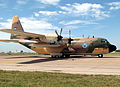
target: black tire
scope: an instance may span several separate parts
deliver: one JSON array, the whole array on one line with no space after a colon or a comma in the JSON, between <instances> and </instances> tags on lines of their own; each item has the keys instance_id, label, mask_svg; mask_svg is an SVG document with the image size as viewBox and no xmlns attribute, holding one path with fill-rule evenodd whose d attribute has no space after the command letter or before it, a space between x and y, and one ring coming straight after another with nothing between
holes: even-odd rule
<instances>
[{"instance_id":1,"label":"black tire","mask_svg":"<svg viewBox=\"0 0 120 87\"><path fill-rule=\"evenodd\" d=\"M51 58L53 58L53 55L51 55Z\"/></svg>"},{"instance_id":2,"label":"black tire","mask_svg":"<svg viewBox=\"0 0 120 87\"><path fill-rule=\"evenodd\" d=\"M60 55L51 55L51 58L64 58L64 54Z\"/></svg>"},{"instance_id":3,"label":"black tire","mask_svg":"<svg viewBox=\"0 0 120 87\"><path fill-rule=\"evenodd\" d=\"M103 58L103 54L98 54L98 58Z\"/></svg>"},{"instance_id":4,"label":"black tire","mask_svg":"<svg viewBox=\"0 0 120 87\"><path fill-rule=\"evenodd\" d=\"M61 55L60 58L64 58L64 55Z\"/></svg>"},{"instance_id":5,"label":"black tire","mask_svg":"<svg viewBox=\"0 0 120 87\"><path fill-rule=\"evenodd\" d=\"M59 55L55 55L55 58L59 58Z\"/></svg>"},{"instance_id":6,"label":"black tire","mask_svg":"<svg viewBox=\"0 0 120 87\"><path fill-rule=\"evenodd\" d=\"M56 56L52 55L51 54L51 58L56 58Z\"/></svg>"},{"instance_id":7,"label":"black tire","mask_svg":"<svg viewBox=\"0 0 120 87\"><path fill-rule=\"evenodd\" d=\"M65 58L69 58L71 56L69 55L65 55Z\"/></svg>"}]
</instances>

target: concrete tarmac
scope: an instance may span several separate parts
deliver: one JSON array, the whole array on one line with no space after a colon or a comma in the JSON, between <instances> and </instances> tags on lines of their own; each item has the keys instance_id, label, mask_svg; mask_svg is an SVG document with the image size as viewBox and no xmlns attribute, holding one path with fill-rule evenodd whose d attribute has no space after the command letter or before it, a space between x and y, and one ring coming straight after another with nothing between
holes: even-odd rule
<instances>
[{"instance_id":1,"label":"concrete tarmac","mask_svg":"<svg viewBox=\"0 0 120 87\"><path fill-rule=\"evenodd\" d=\"M58 59L51 58L48 56L0 56L0 70L6 70L23 71L34 71L51 72L67 73L76 74L97 74L114 75L120 75L120 56L115 56L100 58L94 57L90 57L84 56L86 57L77 56L73 56L70 58L56 58Z\"/></svg>"}]
</instances>

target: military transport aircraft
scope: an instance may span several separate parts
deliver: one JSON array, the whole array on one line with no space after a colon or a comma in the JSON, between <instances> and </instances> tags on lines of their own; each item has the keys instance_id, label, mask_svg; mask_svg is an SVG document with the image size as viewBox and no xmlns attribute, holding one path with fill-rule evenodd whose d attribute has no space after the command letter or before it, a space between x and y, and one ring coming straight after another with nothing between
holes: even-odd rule
<instances>
[{"instance_id":1,"label":"military transport aircraft","mask_svg":"<svg viewBox=\"0 0 120 87\"><path fill-rule=\"evenodd\" d=\"M94 55L99 57L102 58L104 54L112 52L116 50L116 46L115 45L111 45L106 39L102 38L94 38L96 37L89 38L71 38L71 31L69 31L69 38L64 38L61 36L62 30L62 28L59 35L57 31L54 32L58 35L54 36L47 36L39 34L32 33L26 32L25 33L18 17L14 15L12 23L12 28L10 29L1 29L0 31L4 32L11 33L11 39L9 40L0 40L0 41L5 42L12 42L19 43L36 52L40 54L50 54L52 58L66 57L70 57L70 55Z\"/></svg>"}]
</instances>

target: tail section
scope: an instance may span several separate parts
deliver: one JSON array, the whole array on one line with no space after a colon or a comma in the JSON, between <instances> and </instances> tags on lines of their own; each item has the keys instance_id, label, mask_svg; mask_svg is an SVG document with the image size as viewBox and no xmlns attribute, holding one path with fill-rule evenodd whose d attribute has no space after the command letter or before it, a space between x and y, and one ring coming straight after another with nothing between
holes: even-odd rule
<instances>
[{"instance_id":1,"label":"tail section","mask_svg":"<svg viewBox=\"0 0 120 87\"><path fill-rule=\"evenodd\" d=\"M17 31L24 32L23 28L18 17L19 16L13 16L12 26L12 30ZM22 37L20 36L15 34L11 34L11 39L20 39Z\"/></svg>"}]
</instances>

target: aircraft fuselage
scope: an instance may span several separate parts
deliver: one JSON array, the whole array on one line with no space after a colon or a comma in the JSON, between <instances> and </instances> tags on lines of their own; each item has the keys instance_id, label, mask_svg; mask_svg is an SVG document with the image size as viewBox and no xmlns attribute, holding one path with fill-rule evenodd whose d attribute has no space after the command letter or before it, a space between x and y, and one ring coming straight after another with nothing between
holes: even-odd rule
<instances>
[{"instance_id":1,"label":"aircraft fuselage","mask_svg":"<svg viewBox=\"0 0 120 87\"><path fill-rule=\"evenodd\" d=\"M43 44L28 42L23 42L19 43L21 44L36 52L40 54L49 54L54 55L54 54L58 55L60 53L61 55L61 53L65 55L74 55L78 54L81 55L79 54L86 55L96 55L109 53L116 50L116 46L110 44L106 39L102 38L74 38L71 44L72 45L67 44L67 39L63 39L63 43L62 41L60 45L58 43L58 45L54 43L50 44L44 44L43 42Z\"/></svg>"}]
</instances>

